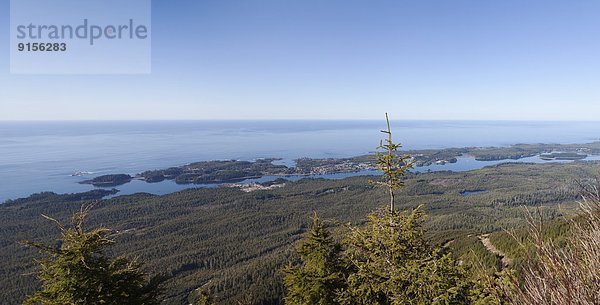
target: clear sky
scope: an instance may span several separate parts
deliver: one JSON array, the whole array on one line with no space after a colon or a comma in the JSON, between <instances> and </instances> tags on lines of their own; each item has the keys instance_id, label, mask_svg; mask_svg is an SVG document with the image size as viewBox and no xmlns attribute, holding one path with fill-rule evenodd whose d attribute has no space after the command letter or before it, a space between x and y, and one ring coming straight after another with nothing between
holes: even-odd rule
<instances>
[{"instance_id":1,"label":"clear sky","mask_svg":"<svg viewBox=\"0 0 600 305\"><path fill-rule=\"evenodd\" d=\"M383 112L391 112L395 119L451 119L544 120L598 120L600 113L600 0L569 1L505 0L490 1L472 0L355 1L351 0L154 0L152 8L152 73L148 75L76 75L68 76L38 75L11 75L9 71L9 0L0 1L0 120L171 119L381 119Z\"/></svg>"}]
</instances>

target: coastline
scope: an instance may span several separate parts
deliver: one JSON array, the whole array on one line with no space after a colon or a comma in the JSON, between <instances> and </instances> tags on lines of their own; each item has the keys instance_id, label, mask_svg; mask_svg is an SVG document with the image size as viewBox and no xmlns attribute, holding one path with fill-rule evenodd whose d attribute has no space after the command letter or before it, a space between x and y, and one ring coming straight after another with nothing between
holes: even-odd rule
<instances>
[{"instance_id":1,"label":"coastline","mask_svg":"<svg viewBox=\"0 0 600 305\"><path fill-rule=\"evenodd\" d=\"M371 154L348 158L301 158L294 160L294 166L273 163L283 160L279 158L257 159L253 161L223 160L201 161L161 170L151 170L134 174L113 174L103 175L76 182L80 184L88 184L91 190L101 190L116 189L120 193L107 195L111 197L139 192L147 192L161 195L189 188L228 186L232 184L247 185L266 183L282 178L293 181L308 178L338 179L352 176L375 175L377 171ZM525 163L566 162L600 160L600 141L582 144L517 144L505 147L476 147L412 150L402 152L413 156L414 165L413 172L448 171L462 172L510 162ZM176 171L177 175L163 175L167 170ZM78 179L85 175L76 175ZM184 174L184 179L177 179ZM153 178L147 179L151 173ZM257 167L262 170L256 172ZM563 158L561 154L568 156Z\"/></svg>"},{"instance_id":2,"label":"coastline","mask_svg":"<svg viewBox=\"0 0 600 305\"><path fill-rule=\"evenodd\" d=\"M166 180L175 180L177 184L208 184L237 183L245 180L261 178L265 176L279 176L283 177L324 175L378 170L373 155L363 155L349 158L301 158L294 160L294 166L272 163L282 158L273 158L257 159L253 161L231 160L221 160L201 161L167 169L151 170L136 174L132 177L127 174L115 174L105 175L81 182L97 186L106 184L110 186L121 185L129 182L133 179L138 179L150 183L160 182ZM515 161L537 157L542 161L567 161L584 160L594 156L600 156L600 142L594 142L583 144L517 144L506 147L473 147L402 151L401 153L412 156L415 168L427 167L433 165L443 166L457 163L460 158L471 158L478 162L495 161Z\"/></svg>"}]
</instances>

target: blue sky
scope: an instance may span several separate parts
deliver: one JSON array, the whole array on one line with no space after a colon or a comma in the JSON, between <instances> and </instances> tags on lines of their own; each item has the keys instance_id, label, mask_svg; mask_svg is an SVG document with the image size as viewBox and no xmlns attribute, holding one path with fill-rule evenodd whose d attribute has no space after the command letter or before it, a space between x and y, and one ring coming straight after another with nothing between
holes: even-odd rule
<instances>
[{"instance_id":1,"label":"blue sky","mask_svg":"<svg viewBox=\"0 0 600 305\"><path fill-rule=\"evenodd\" d=\"M516 120L598 120L600 110L600 1L521 1L440 0L436 1L272 0L215 1L193 0L152 1L152 74L145 75L11 75L9 71L9 28L0 26L0 120L219 119L380 119L384 112L390 112L395 119ZM0 24L9 25L9 0L0 0Z\"/></svg>"}]
</instances>

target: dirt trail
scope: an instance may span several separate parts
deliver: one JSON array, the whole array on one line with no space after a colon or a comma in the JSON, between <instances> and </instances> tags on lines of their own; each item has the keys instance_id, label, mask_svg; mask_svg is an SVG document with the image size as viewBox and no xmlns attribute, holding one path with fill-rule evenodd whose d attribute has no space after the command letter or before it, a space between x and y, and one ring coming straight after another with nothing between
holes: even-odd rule
<instances>
[{"instance_id":1,"label":"dirt trail","mask_svg":"<svg viewBox=\"0 0 600 305\"><path fill-rule=\"evenodd\" d=\"M512 264L513 260L511 258L507 257L505 253L496 248L491 242L489 238L490 233L486 234L485 234L478 236L479 239L482 243L486 249L492 253L501 257L501 261L503 268L505 268Z\"/></svg>"}]
</instances>

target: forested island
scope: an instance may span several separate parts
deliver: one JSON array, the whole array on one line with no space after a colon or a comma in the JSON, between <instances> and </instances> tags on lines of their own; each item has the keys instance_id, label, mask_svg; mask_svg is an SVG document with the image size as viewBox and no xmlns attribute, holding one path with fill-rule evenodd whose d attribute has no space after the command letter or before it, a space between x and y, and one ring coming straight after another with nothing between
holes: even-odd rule
<instances>
[{"instance_id":1,"label":"forested island","mask_svg":"<svg viewBox=\"0 0 600 305\"><path fill-rule=\"evenodd\" d=\"M251 178L257 178L266 175L290 175L294 173L294 170L284 165L276 165L272 163L275 159L259 159L253 162L233 160L219 161L205 161L192 163L184 166L171 168L164 170L159 170L147 171L137 175L148 182L158 182L167 179L172 179L179 184L187 184L191 183L198 184L217 183L236 182Z\"/></svg>"},{"instance_id":2,"label":"forested island","mask_svg":"<svg viewBox=\"0 0 600 305\"><path fill-rule=\"evenodd\" d=\"M570 152L556 152L554 153L543 154L539 157L543 160L581 160L586 158L588 156L585 154Z\"/></svg>"},{"instance_id":3,"label":"forested island","mask_svg":"<svg viewBox=\"0 0 600 305\"><path fill-rule=\"evenodd\" d=\"M127 174L112 174L110 175L105 175L96 177L92 179L81 181L80 184L91 184L98 187L104 187L117 186L122 185L129 182L134 178Z\"/></svg>"}]
</instances>

